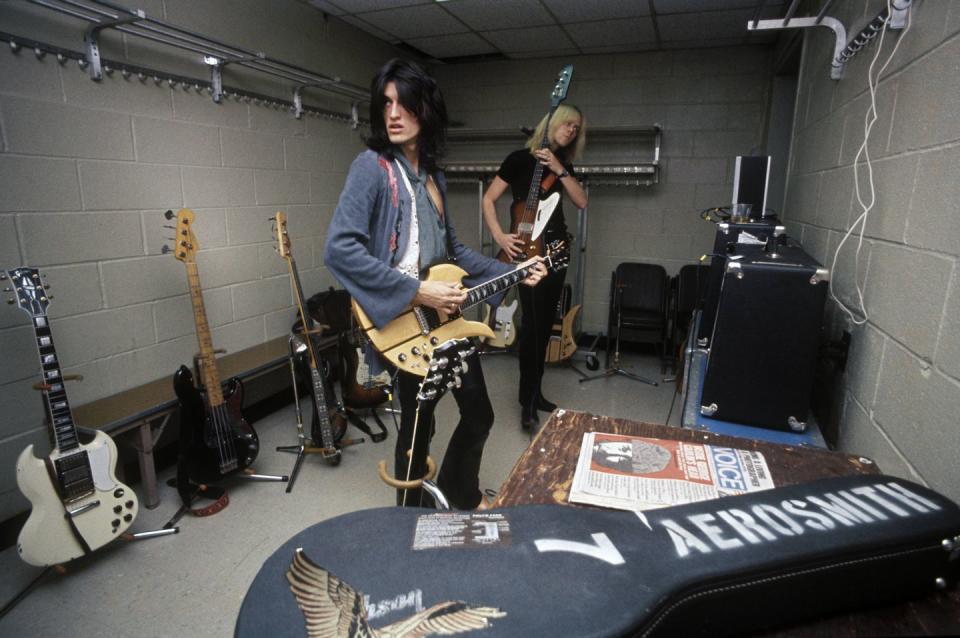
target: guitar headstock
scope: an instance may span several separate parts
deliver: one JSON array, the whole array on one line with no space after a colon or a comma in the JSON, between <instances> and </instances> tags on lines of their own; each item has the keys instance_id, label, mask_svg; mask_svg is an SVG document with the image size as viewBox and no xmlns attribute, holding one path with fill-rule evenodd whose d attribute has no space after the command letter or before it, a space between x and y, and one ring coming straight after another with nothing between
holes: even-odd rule
<instances>
[{"instance_id":1,"label":"guitar headstock","mask_svg":"<svg viewBox=\"0 0 960 638\"><path fill-rule=\"evenodd\" d=\"M4 290L8 292L13 292L15 297L8 299L8 303L15 304L33 317L45 316L49 302L49 298L46 293L47 286L43 284L42 277L36 268L20 267L0 275L0 280L10 279L11 287Z\"/></svg>"},{"instance_id":2,"label":"guitar headstock","mask_svg":"<svg viewBox=\"0 0 960 638\"><path fill-rule=\"evenodd\" d=\"M275 229L277 241L277 249L281 257L288 259L291 255L291 244L287 229L286 219L283 212L278 211L273 219L275 225Z\"/></svg>"},{"instance_id":3,"label":"guitar headstock","mask_svg":"<svg viewBox=\"0 0 960 638\"><path fill-rule=\"evenodd\" d=\"M454 387L459 387L461 383L461 375L467 371L468 365L465 360L469 356L475 352L475 348L468 339L453 339L442 344L435 349L429 365L429 370L421 383L417 396L418 400L439 400L448 389Z\"/></svg>"},{"instance_id":4,"label":"guitar headstock","mask_svg":"<svg viewBox=\"0 0 960 638\"><path fill-rule=\"evenodd\" d=\"M566 99L569 86L573 72L573 65L566 65L561 71L551 95L551 106L554 110L560 103Z\"/></svg>"},{"instance_id":5,"label":"guitar headstock","mask_svg":"<svg viewBox=\"0 0 960 638\"><path fill-rule=\"evenodd\" d=\"M175 247L173 251L176 259L185 263L194 263L196 260L196 252L199 248L198 242L194 234L192 229L194 221L194 212L188 209L182 209L176 213L175 240ZM166 215L167 219L171 219L173 215L172 211L167 211ZM170 252L166 248L164 252Z\"/></svg>"},{"instance_id":6,"label":"guitar headstock","mask_svg":"<svg viewBox=\"0 0 960 638\"><path fill-rule=\"evenodd\" d=\"M546 254L544 258L544 262L549 271L556 271L566 267L569 263L570 259L570 253L568 241L560 239L548 242L546 248Z\"/></svg>"}]
</instances>

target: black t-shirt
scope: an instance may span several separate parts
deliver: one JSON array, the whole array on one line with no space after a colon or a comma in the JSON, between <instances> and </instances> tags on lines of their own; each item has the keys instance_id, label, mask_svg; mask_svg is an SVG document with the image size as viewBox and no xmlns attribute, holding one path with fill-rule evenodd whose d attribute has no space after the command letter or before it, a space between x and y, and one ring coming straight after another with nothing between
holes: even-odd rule
<instances>
[{"instance_id":1,"label":"black t-shirt","mask_svg":"<svg viewBox=\"0 0 960 638\"><path fill-rule=\"evenodd\" d=\"M527 148L513 152L505 158L496 175L509 184L514 202L519 201L525 201L528 195L537 161ZM564 218L562 205L563 201L561 180L556 179L548 191L540 193L539 198L542 199L556 192L561 193L561 197L550 219L544 232L544 239L566 239L567 229ZM561 162L569 173L573 174L574 170L573 165L564 161L558 156ZM549 168L544 167L541 180L551 173Z\"/></svg>"}]
</instances>

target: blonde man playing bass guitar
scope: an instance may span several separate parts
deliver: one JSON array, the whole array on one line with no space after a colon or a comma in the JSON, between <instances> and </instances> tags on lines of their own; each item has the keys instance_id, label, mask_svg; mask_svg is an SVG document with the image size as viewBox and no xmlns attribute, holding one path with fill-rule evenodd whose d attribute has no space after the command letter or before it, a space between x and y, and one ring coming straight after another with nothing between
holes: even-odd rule
<instances>
[{"instance_id":1,"label":"blonde man playing bass guitar","mask_svg":"<svg viewBox=\"0 0 960 638\"><path fill-rule=\"evenodd\" d=\"M517 220L524 210L552 197L557 200L540 236L532 238L537 244L567 238L567 231L562 208L562 194L566 194L576 207L586 208L587 195L574 175L572 161L580 155L585 147L586 123L581 111L573 105L561 104L543 118L524 149L516 151L507 156L484 195L482 202L484 219L494 240L502 249L501 258L510 261L521 261L538 248L531 245L530 234L518 227ZM541 388L545 357L555 314L562 290L566 269L550 273L537 288L520 288L519 293L521 305L521 322L518 338L520 376L518 394L521 410L521 426L527 430L538 426L537 409L551 411L557 406L544 398ZM504 232L497 217L496 202L509 188L512 196L513 223L510 233ZM547 212L540 203L541 215Z\"/></svg>"}]
</instances>

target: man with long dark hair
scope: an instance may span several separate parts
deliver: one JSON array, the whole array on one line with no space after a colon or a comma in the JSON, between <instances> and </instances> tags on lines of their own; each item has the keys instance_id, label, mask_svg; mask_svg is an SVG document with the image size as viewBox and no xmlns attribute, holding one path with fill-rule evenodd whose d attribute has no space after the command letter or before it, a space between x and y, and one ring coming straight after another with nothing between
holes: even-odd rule
<instances>
[{"instance_id":1,"label":"man with long dark hair","mask_svg":"<svg viewBox=\"0 0 960 638\"><path fill-rule=\"evenodd\" d=\"M381 330L412 304L426 306L448 314L455 312L467 297L463 289L454 283L424 279L428 267L452 259L469 274L465 283L472 286L513 270L512 266L490 259L464 246L457 239L447 213L445 179L437 164L443 153L447 115L443 97L434 79L415 63L397 59L389 61L372 80L368 148L353 161L328 233L324 263ZM483 448L494 418L478 355L467 358L467 370L462 377L462 385L452 391L461 415L443 460L437 482L452 506L471 510L485 503L479 488L479 471ZM397 370L396 383L402 416L395 453L395 476L400 479L423 477L428 444L433 431L431 417L417 427L416 446L413 441L420 376ZM419 504L423 495L418 490L398 491L398 504ZM390 365L369 347L366 358L374 373ZM539 263L524 284L535 285L546 272ZM406 454L411 448L415 452L411 461Z\"/></svg>"}]
</instances>

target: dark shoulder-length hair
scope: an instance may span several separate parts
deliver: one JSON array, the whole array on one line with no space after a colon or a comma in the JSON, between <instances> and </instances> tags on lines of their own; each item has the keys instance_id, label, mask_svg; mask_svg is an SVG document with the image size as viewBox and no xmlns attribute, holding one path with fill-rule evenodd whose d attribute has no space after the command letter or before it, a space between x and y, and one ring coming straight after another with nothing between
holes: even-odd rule
<instances>
[{"instance_id":1,"label":"dark shoulder-length hair","mask_svg":"<svg viewBox=\"0 0 960 638\"><path fill-rule=\"evenodd\" d=\"M378 153L389 152L392 147L384 120L385 90L388 83L395 82L399 103L408 111L416 116L421 127L418 142L421 163L431 172L437 168L437 163L445 152L448 117L443 96L436 82L422 67L411 61L395 58L385 64L372 80L370 110L371 134L367 140L367 145Z\"/></svg>"}]
</instances>

